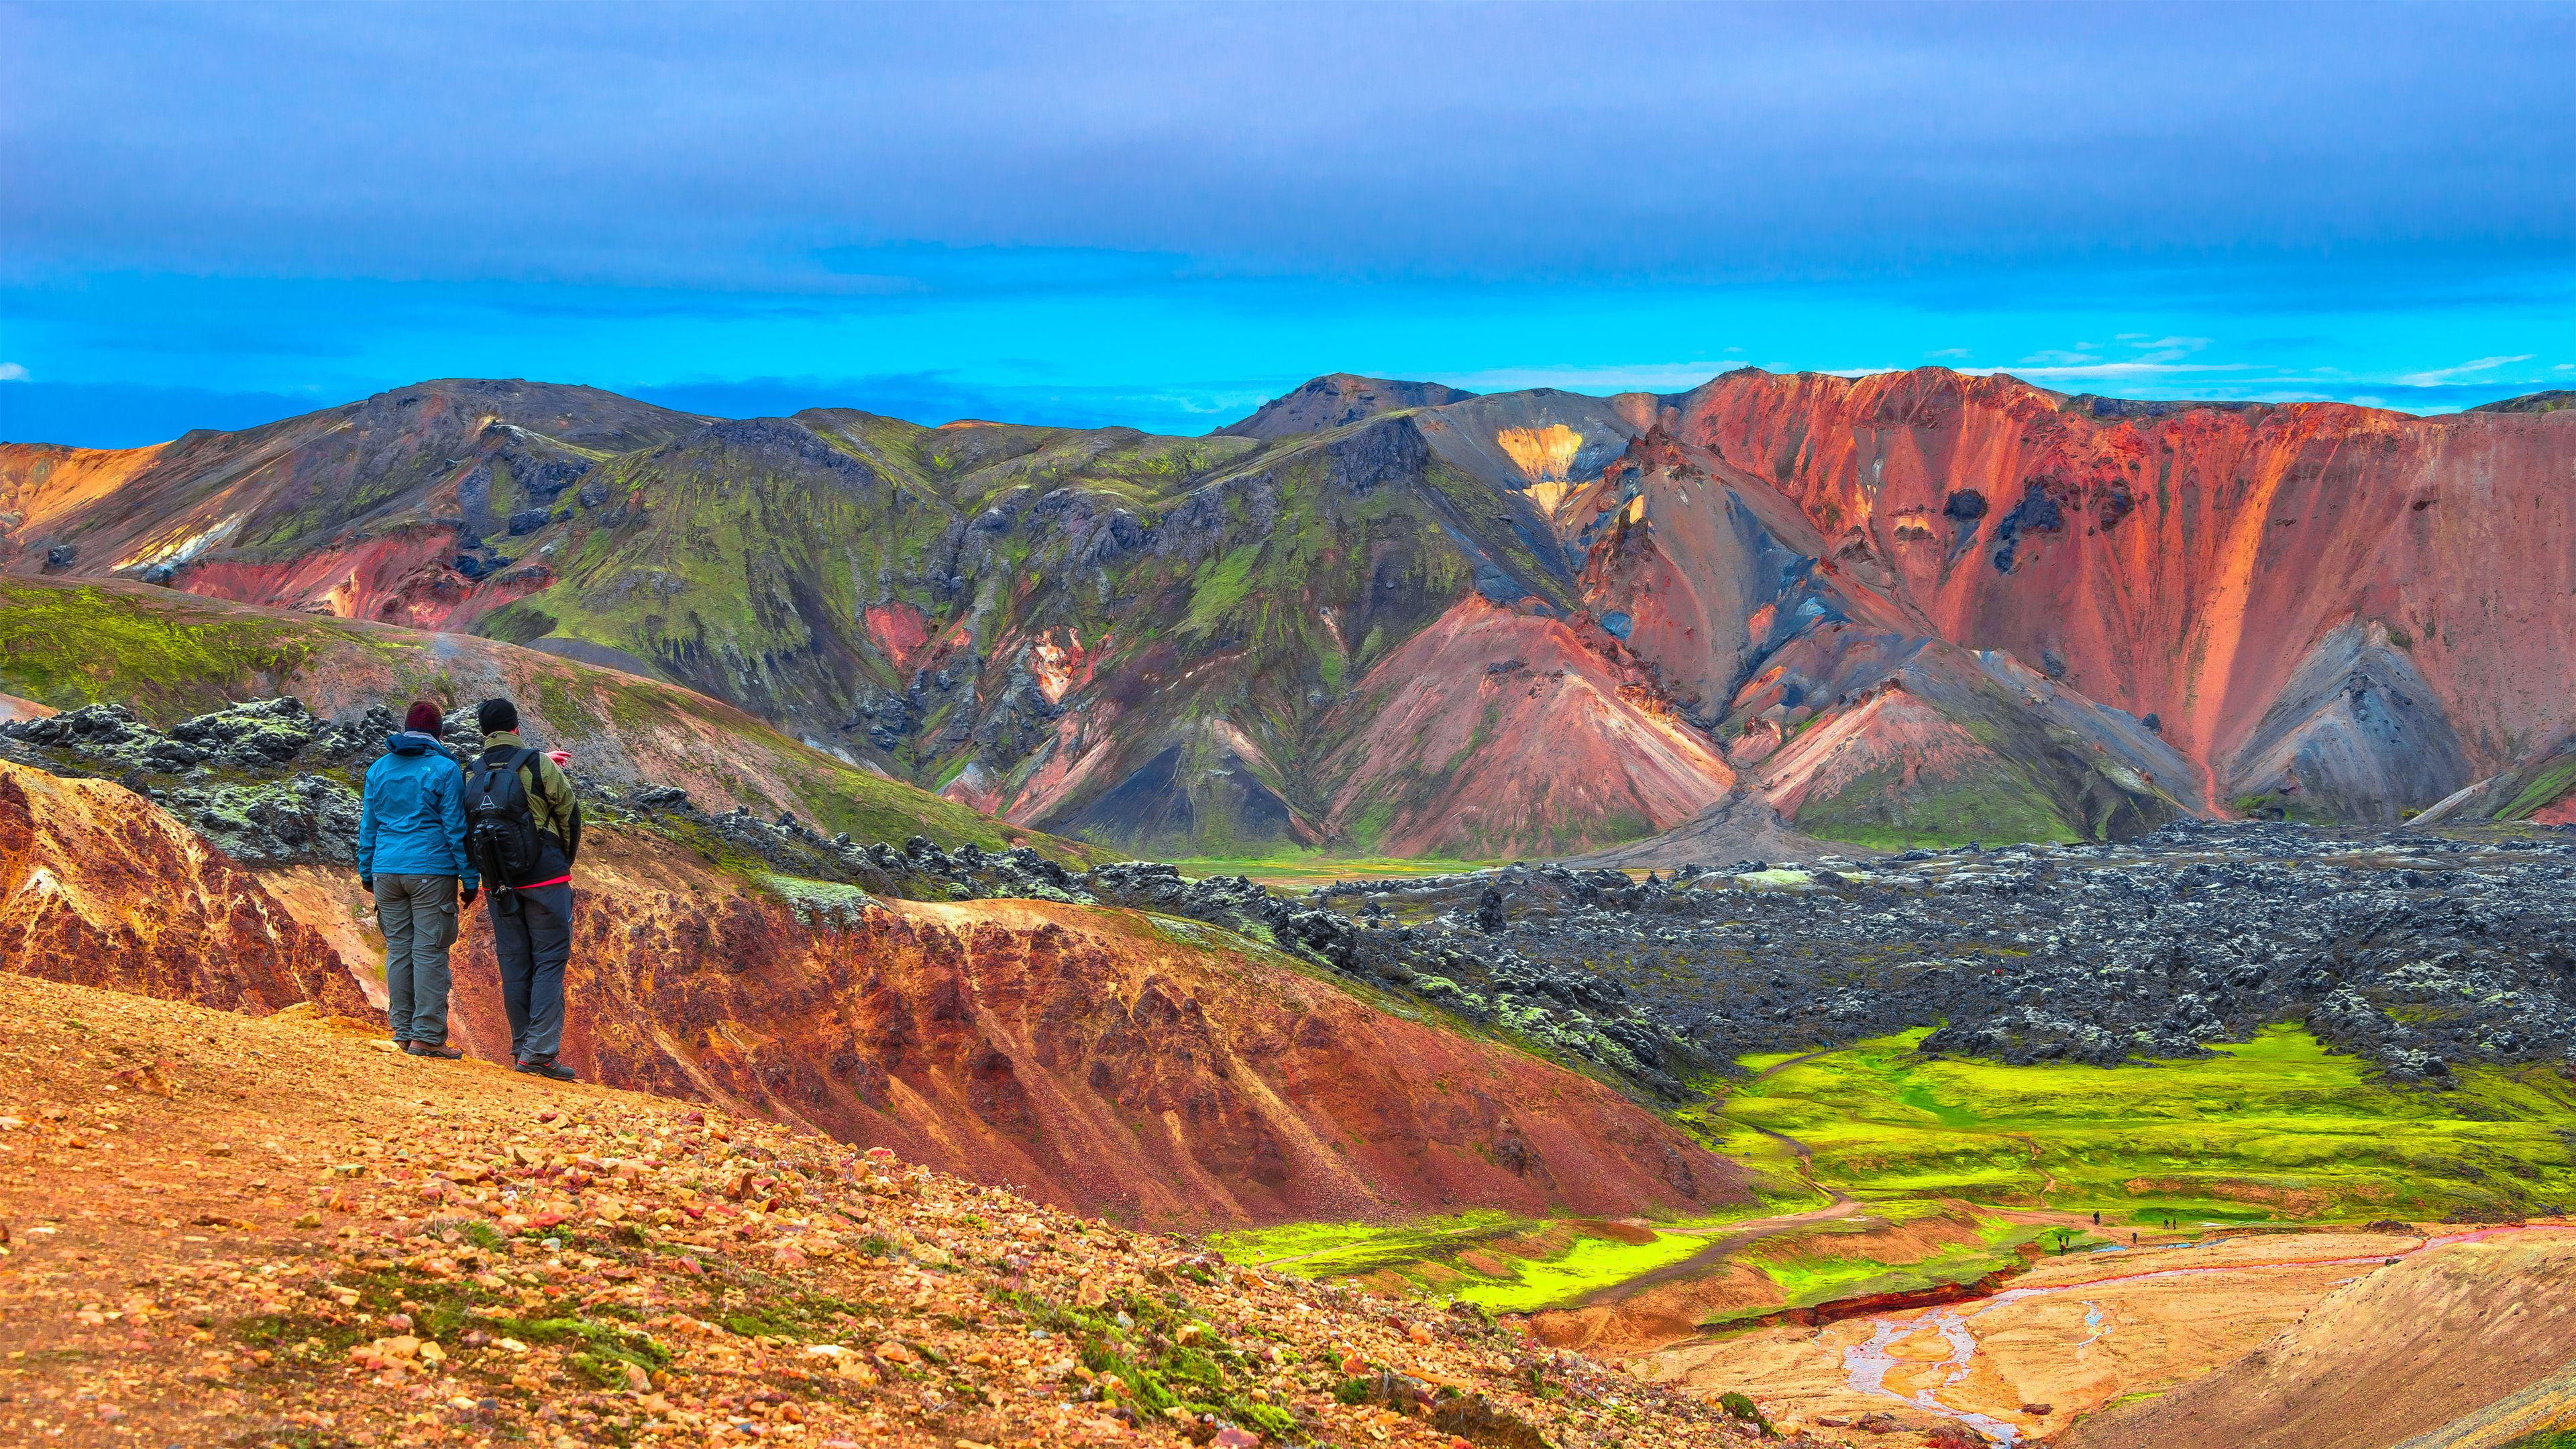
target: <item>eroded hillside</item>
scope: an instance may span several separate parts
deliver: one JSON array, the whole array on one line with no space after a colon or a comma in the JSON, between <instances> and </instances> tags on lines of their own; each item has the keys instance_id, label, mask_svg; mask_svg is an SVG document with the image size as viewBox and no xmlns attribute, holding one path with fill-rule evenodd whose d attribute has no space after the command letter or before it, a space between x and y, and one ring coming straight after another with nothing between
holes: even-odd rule
<instances>
[{"instance_id":1,"label":"eroded hillside","mask_svg":"<svg viewBox=\"0 0 2576 1449\"><path fill-rule=\"evenodd\" d=\"M593 783L578 889L566 1061L597 1079L724 1103L1131 1221L1194 1225L1413 1213L1473 1202L1530 1212L1713 1208L1746 1200L1732 1167L1602 1082L1541 1061L1487 1009L1481 1021L1382 990L1301 941L1285 913L1238 915L1227 892L1190 892L1166 869L1112 866L1077 875L1031 850L947 853L918 835L902 851L733 812L709 816L672 788L620 791ZM323 725L290 699L240 706L157 731L107 706L4 726L0 763L1 803L35 801L5 837L12 887L6 969L262 1010L306 999L359 1010L350 982L381 975L351 863L356 777L392 724ZM460 945L456 1040L489 1059L506 1054L507 1038L483 919L470 913ZM207 880L197 892L172 896L159 883L187 866ZM238 961L218 933L246 922L256 936ZM168 807L108 782L42 773L118 774ZM199 830L259 864L245 871L207 845Z\"/></svg>"},{"instance_id":2,"label":"eroded hillside","mask_svg":"<svg viewBox=\"0 0 2576 1449\"><path fill-rule=\"evenodd\" d=\"M2336 405L2128 404L1930 369L1856 380L1737 371L1683 395L1490 394L1333 375L1205 439L966 422L934 428L843 410L714 423L583 390L515 383L435 382L264 428L114 455L19 447L0 459L12 570L146 578L204 594L481 633L687 685L850 760L1030 826L1148 853L1230 854L1306 848L1497 857L1575 854L1667 831L1720 804L1857 846L2121 838L2189 813L2383 823L2531 763L2576 727L2576 682L2553 642L2576 628L2576 529L2565 484L2576 428L2564 409L2421 418Z\"/></svg>"}]
</instances>

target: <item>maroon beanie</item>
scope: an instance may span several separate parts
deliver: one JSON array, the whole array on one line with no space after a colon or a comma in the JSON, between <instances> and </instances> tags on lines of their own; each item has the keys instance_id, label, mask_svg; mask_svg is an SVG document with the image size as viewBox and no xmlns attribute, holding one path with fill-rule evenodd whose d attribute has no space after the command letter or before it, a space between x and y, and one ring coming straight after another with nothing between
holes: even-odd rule
<instances>
[{"instance_id":1,"label":"maroon beanie","mask_svg":"<svg viewBox=\"0 0 2576 1449\"><path fill-rule=\"evenodd\" d=\"M435 739L441 735L443 726L443 713L435 704L425 701L416 701L410 706L405 718L405 730L425 734Z\"/></svg>"}]
</instances>

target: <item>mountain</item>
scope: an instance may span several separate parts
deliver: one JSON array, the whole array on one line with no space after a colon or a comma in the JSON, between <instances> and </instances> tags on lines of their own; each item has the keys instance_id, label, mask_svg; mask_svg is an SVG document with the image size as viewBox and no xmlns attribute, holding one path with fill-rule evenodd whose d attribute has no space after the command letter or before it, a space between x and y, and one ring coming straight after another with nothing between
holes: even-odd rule
<instances>
[{"instance_id":1,"label":"mountain","mask_svg":"<svg viewBox=\"0 0 2576 1449\"><path fill-rule=\"evenodd\" d=\"M48 571L166 580L186 569L194 592L434 628L459 626L546 580L542 562L505 571L482 541L524 534L594 461L668 440L708 421L593 389L516 381L433 381L236 433L197 431L156 447L109 451L0 443L0 564L15 558Z\"/></svg>"},{"instance_id":2,"label":"mountain","mask_svg":"<svg viewBox=\"0 0 2576 1449\"><path fill-rule=\"evenodd\" d=\"M656 681L484 639L239 605L135 583L0 578L0 690L55 710L107 702L131 708L146 723L170 724L246 699L289 693L311 707L314 715L273 723L283 753L291 754L326 721L425 696L466 717L483 697L513 697L533 739L572 751L579 774L616 787L680 789L704 809L783 814L875 842L921 834L941 845L1005 849L1026 844L1055 859L1082 862L1099 852L978 815L965 807L804 746L732 706Z\"/></svg>"},{"instance_id":3,"label":"mountain","mask_svg":"<svg viewBox=\"0 0 2576 1449\"><path fill-rule=\"evenodd\" d=\"M1676 436L1773 485L1831 542L1829 561L1925 616L1940 636L1975 649L2007 651L2096 701L2159 722L2162 735L2203 773L2211 801L2240 810L2386 822L2525 758L2576 728L2576 658L2558 644L2576 630L2576 419L2562 411L2500 409L2424 419L2336 404L2163 404L2053 395L2011 379L1925 370L1858 379L1733 372L1675 400Z\"/></svg>"},{"instance_id":4,"label":"mountain","mask_svg":"<svg viewBox=\"0 0 2576 1449\"><path fill-rule=\"evenodd\" d=\"M1246 418L1217 430L1214 435L1268 440L1303 433L1316 432L1360 422L1386 412L1441 405L1466 400L1476 394L1434 383L1391 380L1338 373L1315 378L1289 393L1268 402Z\"/></svg>"},{"instance_id":5,"label":"mountain","mask_svg":"<svg viewBox=\"0 0 2576 1449\"><path fill-rule=\"evenodd\" d=\"M969 422L933 428L841 409L719 423L539 383L433 383L257 430L114 454L20 447L0 455L1 550L13 572L147 577L187 591L476 633L682 685L747 710L814 748L1038 830L1146 853L1236 854L1296 847L1466 857L1570 856L1724 817L1730 839L1888 847L2119 836L2198 813L2387 822L2531 760L2576 728L2576 662L2549 642L2576 634L2575 414L2538 405L2426 419L2339 405L2138 404L1929 369L1859 379L1737 371L1684 394L1595 397L1548 389L1489 395L1340 375L1319 379L1205 439Z\"/></svg>"}]
</instances>

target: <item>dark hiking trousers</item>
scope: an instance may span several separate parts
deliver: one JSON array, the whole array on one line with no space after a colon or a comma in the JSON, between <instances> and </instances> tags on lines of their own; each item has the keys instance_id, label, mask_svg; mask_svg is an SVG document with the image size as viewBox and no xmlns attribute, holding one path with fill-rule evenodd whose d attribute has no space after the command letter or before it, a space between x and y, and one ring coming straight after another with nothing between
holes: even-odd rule
<instances>
[{"instance_id":1,"label":"dark hiking trousers","mask_svg":"<svg viewBox=\"0 0 2576 1449\"><path fill-rule=\"evenodd\" d=\"M494 940L504 1007L512 1035L513 1057L520 1062L550 1060L559 1052L565 1011L563 974L570 950L572 891L570 883L555 884L487 894L487 912Z\"/></svg>"},{"instance_id":2,"label":"dark hiking trousers","mask_svg":"<svg viewBox=\"0 0 2576 1449\"><path fill-rule=\"evenodd\" d=\"M394 1041L442 1045L446 1042L451 985L449 952L458 934L458 882L456 876L398 873L374 875L372 885L379 926L384 936L388 1024Z\"/></svg>"}]
</instances>

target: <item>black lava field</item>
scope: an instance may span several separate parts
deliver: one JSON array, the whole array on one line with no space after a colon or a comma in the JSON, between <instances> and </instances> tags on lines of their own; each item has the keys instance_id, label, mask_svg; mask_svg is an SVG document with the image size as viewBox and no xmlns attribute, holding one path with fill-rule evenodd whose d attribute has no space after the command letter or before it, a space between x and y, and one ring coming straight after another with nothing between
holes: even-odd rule
<instances>
[{"instance_id":1,"label":"black lava field","mask_svg":"<svg viewBox=\"0 0 2576 1449\"><path fill-rule=\"evenodd\" d=\"M593 818L758 854L783 872L915 899L1027 896L1145 909L1225 926L1380 989L1528 1039L1672 1099L1748 1052L1817 1048L1937 1024L1924 1049L2019 1063L2190 1057L2279 1021L2300 1021L2328 1046L2372 1060L2394 1079L2443 1086L2457 1064L2555 1061L2576 1074L2576 829L2543 827L2377 832L2266 822L2180 822L2124 843L1930 851L1775 869L1755 860L1648 875L1540 864L1400 881L1348 881L1287 898L1235 876L1187 881L1172 865L1128 861L1076 873L1024 849L1001 853L825 837L798 821L702 811L680 790L582 781ZM114 705L0 727L0 756L62 774L122 779L248 862L351 864L357 815L352 779L379 750L391 716L334 725L286 699L251 702L159 731Z\"/></svg>"}]
</instances>

